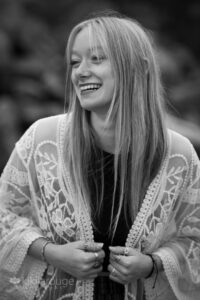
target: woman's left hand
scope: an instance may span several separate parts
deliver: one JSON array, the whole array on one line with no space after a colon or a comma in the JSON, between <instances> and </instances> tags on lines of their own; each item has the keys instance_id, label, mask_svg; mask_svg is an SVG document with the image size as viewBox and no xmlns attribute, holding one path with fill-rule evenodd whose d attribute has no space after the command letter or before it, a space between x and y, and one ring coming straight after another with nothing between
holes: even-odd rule
<instances>
[{"instance_id":1,"label":"woman's left hand","mask_svg":"<svg viewBox=\"0 0 200 300\"><path fill-rule=\"evenodd\" d=\"M110 276L109 274L110 279L114 281L122 284L126 284L133 281L138 279L147 277L150 273L153 267L153 263L151 258L147 255L143 254L139 252L135 249L128 247L123 247L118 246L114 247L109 247L110 251L110 263L108 267L108 271L110 272Z\"/></svg>"}]
</instances>

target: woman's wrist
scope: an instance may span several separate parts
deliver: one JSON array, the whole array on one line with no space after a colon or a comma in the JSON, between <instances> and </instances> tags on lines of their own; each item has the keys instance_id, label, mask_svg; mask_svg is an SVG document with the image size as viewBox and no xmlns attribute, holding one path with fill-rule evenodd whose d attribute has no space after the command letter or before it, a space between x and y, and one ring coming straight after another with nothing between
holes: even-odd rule
<instances>
[{"instance_id":1,"label":"woman's wrist","mask_svg":"<svg viewBox=\"0 0 200 300\"><path fill-rule=\"evenodd\" d=\"M152 254L153 256L157 267L159 273L160 272L164 270L162 261L160 257L156 254L152 253L154 254Z\"/></svg>"},{"instance_id":2,"label":"woman's wrist","mask_svg":"<svg viewBox=\"0 0 200 300\"><path fill-rule=\"evenodd\" d=\"M41 252L41 256L42 260L48 263L47 259L46 258L45 251L48 244L52 244L52 242L48 240L46 240L42 246Z\"/></svg>"},{"instance_id":3,"label":"woman's wrist","mask_svg":"<svg viewBox=\"0 0 200 300\"><path fill-rule=\"evenodd\" d=\"M52 242L43 237L36 239L29 247L28 251L28 255L29 255L37 259L48 262L49 263L46 257L46 249L48 245L55 245Z\"/></svg>"},{"instance_id":4,"label":"woman's wrist","mask_svg":"<svg viewBox=\"0 0 200 300\"><path fill-rule=\"evenodd\" d=\"M148 259L147 265L146 272L144 277L145 279L151 277L152 273L153 275L154 269L154 264L152 259L150 255L146 254L146 259Z\"/></svg>"},{"instance_id":5,"label":"woman's wrist","mask_svg":"<svg viewBox=\"0 0 200 300\"><path fill-rule=\"evenodd\" d=\"M149 269L149 274L151 275L147 275L146 278L148 278L153 274L153 270L154 272L156 267L157 272L163 271L164 268L163 267L162 261L160 257L156 254L146 254L146 256L148 256L152 263L151 264L152 268Z\"/></svg>"},{"instance_id":6,"label":"woman's wrist","mask_svg":"<svg viewBox=\"0 0 200 300\"><path fill-rule=\"evenodd\" d=\"M58 250L57 252L59 245L52 243L47 243L44 250L44 258L47 263L52 265L56 267L57 265L56 260L57 262L57 256Z\"/></svg>"},{"instance_id":7,"label":"woman's wrist","mask_svg":"<svg viewBox=\"0 0 200 300\"><path fill-rule=\"evenodd\" d=\"M153 275L155 275L154 284L153 283L153 288L155 288L156 280L157 282L158 273L163 270L163 266L162 261L158 255L154 254L147 254L147 256L151 259L152 263L152 268L149 273L145 278L146 279L150 278Z\"/></svg>"}]
</instances>

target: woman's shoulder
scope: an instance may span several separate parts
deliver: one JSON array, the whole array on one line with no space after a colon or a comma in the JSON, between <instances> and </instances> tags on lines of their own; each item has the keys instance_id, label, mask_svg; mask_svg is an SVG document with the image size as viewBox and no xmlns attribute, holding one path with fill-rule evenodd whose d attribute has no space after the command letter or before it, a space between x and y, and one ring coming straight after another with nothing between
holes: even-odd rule
<instances>
[{"instance_id":1,"label":"woman's shoulder","mask_svg":"<svg viewBox=\"0 0 200 300\"><path fill-rule=\"evenodd\" d=\"M25 132L17 142L16 147L17 152L24 161L26 163L28 163L30 159L37 149L42 146L49 145L53 145L57 147L61 130L61 128L65 128L70 119L70 115L66 114L60 114L39 119L32 124Z\"/></svg>"},{"instance_id":2,"label":"woman's shoulder","mask_svg":"<svg viewBox=\"0 0 200 300\"><path fill-rule=\"evenodd\" d=\"M46 131L53 129L51 128L56 128L56 127L58 123L59 122L63 120L63 121L67 118L67 114L60 114L56 115L50 116L42 118L41 118L35 121L34 124L36 124L38 126L44 126L44 130L48 130Z\"/></svg>"},{"instance_id":3,"label":"woman's shoulder","mask_svg":"<svg viewBox=\"0 0 200 300\"><path fill-rule=\"evenodd\" d=\"M192 154L193 148L193 146L189 139L183 135L173 130L169 129L168 130L169 141L170 155L177 155L181 156L181 155L190 160Z\"/></svg>"},{"instance_id":4,"label":"woman's shoulder","mask_svg":"<svg viewBox=\"0 0 200 300\"><path fill-rule=\"evenodd\" d=\"M63 113L65 114L61 114L42 118L36 121L36 122L32 125L36 127L35 133L35 137L36 143L41 142L46 140L51 141L56 141L58 133L59 133L59 127L62 126L66 126L70 118L69 114Z\"/></svg>"}]
</instances>

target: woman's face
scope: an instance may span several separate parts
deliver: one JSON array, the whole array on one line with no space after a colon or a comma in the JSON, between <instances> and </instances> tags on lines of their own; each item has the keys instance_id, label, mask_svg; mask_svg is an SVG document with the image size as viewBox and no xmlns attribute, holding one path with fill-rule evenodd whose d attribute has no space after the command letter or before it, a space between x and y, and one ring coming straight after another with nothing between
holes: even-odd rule
<instances>
[{"instance_id":1,"label":"woman's face","mask_svg":"<svg viewBox=\"0 0 200 300\"><path fill-rule=\"evenodd\" d=\"M74 86L75 91L82 107L87 110L94 112L101 115L105 115L108 110L112 100L114 91L115 83L114 75L110 61L106 56L101 46L95 43L89 36L89 31L88 27L84 27L76 36L72 47L71 60L72 68L71 79Z\"/></svg>"}]
</instances>

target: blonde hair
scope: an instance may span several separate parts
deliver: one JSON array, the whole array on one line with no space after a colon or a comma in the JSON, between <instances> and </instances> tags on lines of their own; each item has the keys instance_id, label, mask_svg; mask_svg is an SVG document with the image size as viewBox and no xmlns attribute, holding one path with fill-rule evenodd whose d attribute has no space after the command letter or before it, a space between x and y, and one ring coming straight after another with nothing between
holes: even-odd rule
<instances>
[{"instance_id":1,"label":"blonde hair","mask_svg":"<svg viewBox=\"0 0 200 300\"><path fill-rule=\"evenodd\" d=\"M113 236L116 229L121 211L124 210L127 219L128 211L133 222L139 209L147 188L157 173L161 165L166 152L167 145L166 130L163 121L163 113L162 104L163 100L160 79L159 69L154 56L154 52L151 39L146 31L135 21L129 18L112 16L100 16L85 21L77 25L70 34L66 51L67 63L67 72L66 93L69 100L69 110L71 113L71 120L68 141L69 157L73 182L78 195L86 202L91 214L93 213L88 180L87 174L93 152L97 156L98 151L95 143L95 139L90 125L89 112L85 110L81 107L74 90L71 80L71 67L70 65L72 45L76 36L81 30L87 26L91 31L91 36L100 44L110 61L113 68L116 85L113 97L107 117L109 119L115 120L116 128L116 144L114 164L115 183L113 197L112 212L109 233ZM117 180L118 173L119 174L120 198L116 216L113 213ZM103 194L103 186L97 210L100 211Z\"/></svg>"}]
</instances>

